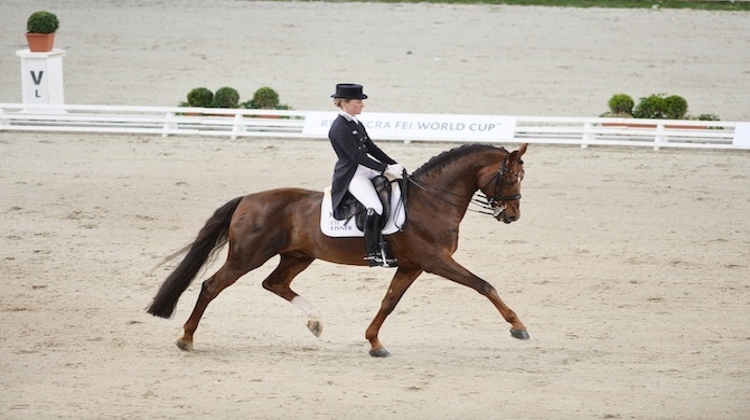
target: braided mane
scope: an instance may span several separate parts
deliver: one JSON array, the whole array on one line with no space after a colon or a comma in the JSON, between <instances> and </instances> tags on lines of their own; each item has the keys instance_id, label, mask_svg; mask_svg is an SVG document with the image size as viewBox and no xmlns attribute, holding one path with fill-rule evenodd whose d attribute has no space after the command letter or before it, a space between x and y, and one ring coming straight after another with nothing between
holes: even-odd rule
<instances>
[{"instance_id":1,"label":"braided mane","mask_svg":"<svg viewBox=\"0 0 750 420\"><path fill-rule=\"evenodd\" d=\"M419 168L413 172L412 176L417 177L425 176L424 175L441 169L453 162L475 153L490 150L500 150L507 151L502 147L496 147L489 144L474 143L472 144L467 144L451 149L433 157Z\"/></svg>"}]
</instances>

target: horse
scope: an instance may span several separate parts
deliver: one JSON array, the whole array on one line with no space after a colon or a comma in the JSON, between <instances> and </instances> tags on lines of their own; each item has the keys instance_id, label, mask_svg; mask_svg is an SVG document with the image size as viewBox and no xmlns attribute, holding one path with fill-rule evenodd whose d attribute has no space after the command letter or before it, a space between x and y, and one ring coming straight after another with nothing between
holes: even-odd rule
<instances>
[{"instance_id":1,"label":"horse","mask_svg":"<svg viewBox=\"0 0 750 420\"><path fill-rule=\"evenodd\" d=\"M184 333L176 343L181 350L192 351L194 334L207 307L221 292L247 273L259 267L276 255L280 255L280 263L262 283L263 288L285 299L306 313L308 317L307 327L318 338L323 330L319 311L315 306L290 288L292 281L316 259L344 265L365 266L363 238L330 238L321 233L319 217L323 192L297 188L279 188L236 197L217 209L207 221L191 244L167 258L165 262L183 255L183 259L164 281L147 310L152 315L164 318L171 317L179 298L211 257L228 243L228 253L225 263L203 283L194 309L183 327ZM493 286L456 262L452 257L458 247L459 225L471 203L478 204L496 220L508 224L520 218L520 189L524 174L522 158L529 144L522 144L517 151L509 152L504 148L481 143L459 146L433 157L406 178L408 190L405 206L407 219L401 230L386 237L398 265L380 307L364 334L370 345L369 354L374 357L387 357L389 353L377 337L382 325L407 290L422 272L432 273L473 289L488 299L510 325L510 336L521 340L530 339L527 329L516 314L501 298Z\"/></svg>"}]
</instances>

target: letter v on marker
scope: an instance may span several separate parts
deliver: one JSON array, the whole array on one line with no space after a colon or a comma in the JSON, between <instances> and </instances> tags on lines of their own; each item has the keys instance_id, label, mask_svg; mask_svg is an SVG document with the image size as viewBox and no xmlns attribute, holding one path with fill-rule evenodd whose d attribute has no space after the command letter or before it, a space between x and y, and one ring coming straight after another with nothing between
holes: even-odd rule
<instances>
[{"instance_id":1,"label":"letter v on marker","mask_svg":"<svg viewBox=\"0 0 750 420\"><path fill-rule=\"evenodd\" d=\"M44 71L40 71L38 77L37 76L35 72L36 71L30 71L32 79L35 85L39 85L41 83Z\"/></svg>"}]
</instances>

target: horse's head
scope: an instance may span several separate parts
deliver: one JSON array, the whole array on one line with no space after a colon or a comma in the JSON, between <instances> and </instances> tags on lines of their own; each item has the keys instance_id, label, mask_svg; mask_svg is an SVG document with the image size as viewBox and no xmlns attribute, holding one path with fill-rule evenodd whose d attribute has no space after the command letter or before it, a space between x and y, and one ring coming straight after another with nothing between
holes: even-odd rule
<instances>
[{"instance_id":1,"label":"horse's head","mask_svg":"<svg viewBox=\"0 0 750 420\"><path fill-rule=\"evenodd\" d=\"M521 185L524 175L523 162L521 158L526 151L528 144L524 143L519 149L507 154L501 163L499 169L495 166L487 169L484 174L480 175L480 189L487 198L489 207L491 207L493 216L498 220L507 224L515 221L520 218L520 214Z\"/></svg>"}]
</instances>

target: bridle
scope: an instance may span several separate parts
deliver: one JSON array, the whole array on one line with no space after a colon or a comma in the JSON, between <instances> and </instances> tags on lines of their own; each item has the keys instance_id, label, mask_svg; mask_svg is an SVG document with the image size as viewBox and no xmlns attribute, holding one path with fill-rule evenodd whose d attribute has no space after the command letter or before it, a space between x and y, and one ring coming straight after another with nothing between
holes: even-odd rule
<instances>
[{"instance_id":1,"label":"bridle","mask_svg":"<svg viewBox=\"0 0 750 420\"><path fill-rule=\"evenodd\" d=\"M507 167L506 161L504 158L500 167L489 181L484 186L482 190L486 189L492 181L495 181L495 190L493 196L489 196L477 191L469 202L485 210L466 209L467 210L483 214L491 215L496 218L504 211L507 206L507 202L521 199L522 194L506 195L502 195L502 179L504 174L508 173L514 176L513 180L504 183L509 186L514 185L522 180L524 175L523 171L516 172ZM409 176L407 180L414 185L426 192L428 192L427 188ZM460 196L452 192L433 187L429 188L449 195ZM453 206L457 205L438 195L437 198ZM521 165L524 162L520 161Z\"/></svg>"},{"instance_id":2,"label":"bridle","mask_svg":"<svg viewBox=\"0 0 750 420\"><path fill-rule=\"evenodd\" d=\"M507 202L521 200L522 194L502 195L502 185L512 186L521 181L524 175L523 171L519 172L514 171L509 168L506 163L506 159L503 159L500 167L493 176L484 186L480 191L484 190L495 180L495 188L493 196L488 196L480 192L476 193L475 197L472 198L471 202L480 207L491 212L476 210L474 211L484 214L489 214L495 217L501 214L507 208ZM511 174L513 179L503 183L503 178L505 174ZM524 162L518 161L522 164Z\"/></svg>"}]
</instances>

